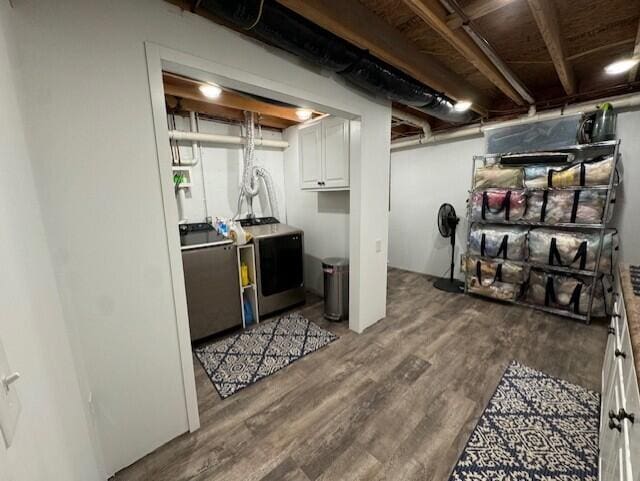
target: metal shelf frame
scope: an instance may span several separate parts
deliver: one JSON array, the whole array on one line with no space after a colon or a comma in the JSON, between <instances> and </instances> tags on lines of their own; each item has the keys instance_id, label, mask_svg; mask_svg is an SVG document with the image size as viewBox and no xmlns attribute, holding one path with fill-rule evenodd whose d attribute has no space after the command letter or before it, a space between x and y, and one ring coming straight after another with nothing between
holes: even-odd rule
<instances>
[{"instance_id":1,"label":"metal shelf frame","mask_svg":"<svg viewBox=\"0 0 640 481\"><path fill-rule=\"evenodd\" d=\"M607 192L601 224L550 223L522 221L502 221L474 220L472 214L472 205L470 200L467 204L467 220L469 228L467 238L467 255L476 258L501 262L503 259L477 256L470 253L471 228L473 224L492 225L517 225L533 227L543 226L551 229L568 230L582 230L587 229L599 231L599 242L596 254L594 270L584 270L560 266L554 266L524 261L505 260L518 265L526 266L546 272L553 272L588 277L592 279L589 294L588 310L586 314L579 314L563 309L529 303L520 299L505 301L481 294L469 291L469 281L470 273L465 268L465 293L523 306L583 321L587 324L591 322L594 297L598 278L603 275L599 270L604 244L604 240L608 227L606 223L610 217L613 194L617 186L616 173L620 155L620 139L611 141L572 146L552 151L558 153L571 153L575 155L571 163L579 162L602 155L613 155L614 160L608 185L564 187L560 188L530 188L516 189L525 191L594 190L601 190ZM491 188L483 189L475 189L475 173L478 162L482 162L484 166L499 164L502 157L513 157L519 154L526 154L530 158L534 153L549 154L549 151L478 155L473 156L470 194L476 192L496 190ZM507 167L520 167L520 165L510 163ZM525 165L539 165L531 162ZM546 163L542 165L558 165Z\"/></svg>"}]
</instances>

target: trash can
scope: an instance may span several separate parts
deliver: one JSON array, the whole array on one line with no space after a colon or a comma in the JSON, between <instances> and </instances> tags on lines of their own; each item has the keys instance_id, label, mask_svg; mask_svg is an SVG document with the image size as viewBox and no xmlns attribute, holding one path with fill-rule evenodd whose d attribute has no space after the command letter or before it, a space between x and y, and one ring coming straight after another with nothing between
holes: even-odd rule
<instances>
[{"instance_id":1,"label":"trash can","mask_svg":"<svg viewBox=\"0 0 640 481\"><path fill-rule=\"evenodd\" d=\"M340 321L348 319L349 299L349 264L347 259L341 258L327 258L323 260L324 284L324 317L332 321Z\"/></svg>"}]
</instances>

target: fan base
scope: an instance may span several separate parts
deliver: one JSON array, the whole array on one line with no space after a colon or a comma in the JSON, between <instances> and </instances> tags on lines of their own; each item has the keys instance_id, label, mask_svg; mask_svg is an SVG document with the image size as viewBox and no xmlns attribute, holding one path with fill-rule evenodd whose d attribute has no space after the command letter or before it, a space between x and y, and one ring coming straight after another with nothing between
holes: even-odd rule
<instances>
[{"instance_id":1,"label":"fan base","mask_svg":"<svg viewBox=\"0 0 640 481\"><path fill-rule=\"evenodd\" d=\"M446 292L455 293L464 293L464 283L456 279L452 280L448 278L439 278L433 283L434 287L438 289Z\"/></svg>"}]
</instances>

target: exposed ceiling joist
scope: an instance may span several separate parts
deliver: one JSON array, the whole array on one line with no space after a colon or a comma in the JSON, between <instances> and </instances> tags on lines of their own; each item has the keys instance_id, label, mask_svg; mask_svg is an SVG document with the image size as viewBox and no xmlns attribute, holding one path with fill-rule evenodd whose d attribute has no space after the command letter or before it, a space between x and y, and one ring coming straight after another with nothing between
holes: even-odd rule
<instances>
[{"instance_id":1,"label":"exposed ceiling joist","mask_svg":"<svg viewBox=\"0 0 640 481\"><path fill-rule=\"evenodd\" d=\"M636 58L640 57L640 23L639 21L638 30L636 36L634 50L632 55ZM638 71L638 64L631 69L628 75L628 81L633 83L636 79Z\"/></svg>"},{"instance_id":2,"label":"exposed ceiling joist","mask_svg":"<svg viewBox=\"0 0 640 481\"><path fill-rule=\"evenodd\" d=\"M506 95L518 105L525 105L523 99L488 58L464 31L450 29L447 23L448 11L436 0L402 0L406 5L419 17L457 50L487 78Z\"/></svg>"},{"instance_id":3,"label":"exposed ceiling joist","mask_svg":"<svg viewBox=\"0 0 640 481\"><path fill-rule=\"evenodd\" d=\"M249 111L289 120L299 124L300 120L296 114L296 108L280 106L265 102L233 92L223 90L219 97L215 99L215 104L225 107L235 109L242 111ZM165 72L163 75L165 94L183 98L190 99L207 103L207 99L199 90L200 82Z\"/></svg>"},{"instance_id":4,"label":"exposed ceiling joist","mask_svg":"<svg viewBox=\"0 0 640 481\"><path fill-rule=\"evenodd\" d=\"M514 0L475 0L463 9L466 16L471 20L476 20L489 14L505 6ZM454 29L460 28L463 24L463 19L455 13L448 15L446 21L449 28Z\"/></svg>"},{"instance_id":5,"label":"exposed ceiling joist","mask_svg":"<svg viewBox=\"0 0 640 481\"><path fill-rule=\"evenodd\" d=\"M277 0L281 4L336 35L368 51L373 55L402 71L428 86L445 94L455 100L465 99L471 101L476 112L486 116L489 101L483 92L473 86L464 79L449 70L430 55L422 53L401 33L356 0Z\"/></svg>"},{"instance_id":6,"label":"exposed ceiling joist","mask_svg":"<svg viewBox=\"0 0 640 481\"><path fill-rule=\"evenodd\" d=\"M528 4L540 31L552 60L558 76L567 95L574 95L576 92L576 85L574 73L572 67L567 59L566 51L561 34L556 12L553 4L548 0L528 0Z\"/></svg>"},{"instance_id":7,"label":"exposed ceiling joist","mask_svg":"<svg viewBox=\"0 0 640 481\"><path fill-rule=\"evenodd\" d=\"M180 111L195 112L219 119L223 119L229 121L243 122L244 118L243 111L218 105L208 102L184 98L180 98L169 95L165 95L166 104L170 109ZM271 116L261 114L258 120L259 124L265 127L273 128L283 130L297 123Z\"/></svg>"}]
</instances>

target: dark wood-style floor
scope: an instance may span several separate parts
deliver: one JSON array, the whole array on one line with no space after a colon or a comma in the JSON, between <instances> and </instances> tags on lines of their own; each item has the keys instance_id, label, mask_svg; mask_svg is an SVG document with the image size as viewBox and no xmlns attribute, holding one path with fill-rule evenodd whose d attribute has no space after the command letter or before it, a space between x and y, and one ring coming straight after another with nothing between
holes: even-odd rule
<instances>
[{"instance_id":1,"label":"dark wood-style floor","mask_svg":"<svg viewBox=\"0 0 640 481\"><path fill-rule=\"evenodd\" d=\"M606 336L604 323L587 325L520 307L436 291L427 276L390 269L387 317L360 335L350 332L344 324L332 324L322 319L322 304L318 301L301 309L305 316L341 336L337 341L225 400L221 401L200 365L195 363L202 429L177 438L116 475L115 480L215 480L234 481L423 480L445 481L508 363L514 358L532 367L598 391Z\"/></svg>"}]
</instances>

